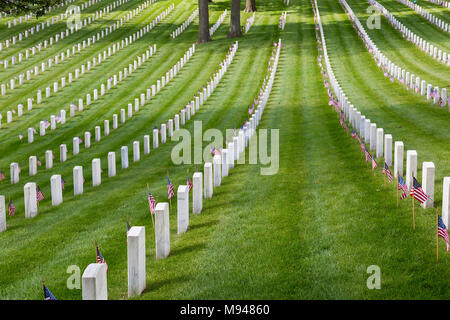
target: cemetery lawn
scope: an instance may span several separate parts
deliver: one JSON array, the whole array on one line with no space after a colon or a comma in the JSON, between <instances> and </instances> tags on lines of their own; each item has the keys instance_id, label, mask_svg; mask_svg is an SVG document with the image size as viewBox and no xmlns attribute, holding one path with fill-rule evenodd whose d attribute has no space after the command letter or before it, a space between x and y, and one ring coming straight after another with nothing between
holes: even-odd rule
<instances>
[{"instance_id":1,"label":"cemetery lawn","mask_svg":"<svg viewBox=\"0 0 450 320\"><path fill-rule=\"evenodd\" d=\"M0 193L12 198L17 208L16 217L7 217L8 230L0 234L0 299L42 299L41 276L57 299L81 299L81 290L67 290L67 266L76 265L83 271L95 258L95 239L108 265L108 299L127 299L126 216L132 226L146 226L147 288L139 299L448 299L449 256L441 239L439 261L436 263L436 243L435 210L416 207L416 228L412 229L411 200L403 200L396 209L396 192L393 183L384 185L380 167L374 176L363 160L359 144L340 127L338 117L329 103L318 64L313 15L310 1L298 0L286 7L278 0L257 2L258 12L249 33L239 40L239 49L228 71L213 94L191 120L201 120L203 129L216 128L223 132L248 118L247 110L262 84L274 42L281 38L283 44L275 83L259 128L280 129L280 166L277 175L265 176L260 174L261 165L237 165L215 190L213 198L204 200L201 215L191 215L188 233L177 235L176 198L170 214L171 252L167 259L156 260L153 224L149 214L146 189L147 182L157 202L167 202L166 171L175 187L186 183L186 171L195 172L195 165L172 165L171 151L176 142L168 142L144 157L141 149L141 161L132 163L132 143L177 113L218 68L233 40L227 38L229 15L208 44L198 45L195 54L178 75L132 118L98 142L93 142L89 150L81 146L78 156L71 155L72 138L94 128L123 108L174 64L197 38L198 20L174 40L169 38L170 32L190 15L196 6L197 1L163 0L152 5L128 27L110 35L111 39L119 41L150 21L171 3L175 3L175 10L142 40L120 51L45 103L0 131L0 168L9 174L9 162L19 161L22 171L20 183L12 186L7 179L0 183ZM417 149L420 178L422 161L433 161L436 166L435 203L442 203L442 179L450 167L450 142L449 113L427 103L386 79L364 46L338 2L331 0L319 0L319 4L329 55L337 78L352 103L394 139L405 142L405 150ZM29 145L25 141L19 146L18 134L69 104L82 93L90 91L145 50L149 44L157 43L158 53L118 86L62 127ZM384 21L385 36L375 31L369 34L380 47L387 45L394 59L406 59L405 67L428 68L428 74L444 81L446 74L418 49L406 42ZM111 44L105 40L48 72L47 76L16 89L26 95L53 82L58 72L69 72ZM47 198L39 205L39 215L33 219L24 219L23 184L28 181L36 181ZM61 173L67 183L62 206L51 207L49 176ZM72 170L76 164L84 166L85 190L83 196L73 197ZM369 290L366 285L367 267L375 264L381 268L381 290ZM94 189L91 185L91 159L101 157L103 171L102 184ZM210 4L212 25L230 2L217 0ZM28 158L37 154L43 163L35 177L28 177ZM107 178L107 154L116 151L117 177ZM120 148L126 144L130 151L130 169L120 170ZM44 169L44 150L53 150L56 155L53 169ZM21 99L16 93L11 99L0 98L2 113ZM358 15L363 12L366 1L350 0L349 4ZM60 164L58 148L64 142L69 150L67 161ZM285 31L277 29L278 20L283 10L288 11ZM74 36L83 40L98 23ZM194 124L190 120L185 127L192 133ZM130 1L126 8L136 8L136 1ZM242 13L242 25L250 14ZM414 51L421 59L413 61Z\"/></svg>"}]
</instances>

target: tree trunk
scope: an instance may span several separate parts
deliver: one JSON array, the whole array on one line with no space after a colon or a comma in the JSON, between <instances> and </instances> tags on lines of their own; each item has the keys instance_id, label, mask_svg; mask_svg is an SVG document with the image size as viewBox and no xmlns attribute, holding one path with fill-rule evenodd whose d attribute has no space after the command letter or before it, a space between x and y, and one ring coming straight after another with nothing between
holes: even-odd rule
<instances>
[{"instance_id":1,"label":"tree trunk","mask_svg":"<svg viewBox=\"0 0 450 320\"><path fill-rule=\"evenodd\" d=\"M256 9L256 0L246 0L246 7L244 11L245 12L254 12L258 11Z\"/></svg>"},{"instance_id":2,"label":"tree trunk","mask_svg":"<svg viewBox=\"0 0 450 320\"><path fill-rule=\"evenodd\" d=\"M209 19L208 4L209 0L198 0L199 12L199 32L198 39L197 43L205 43L211 41L210 33L209 28Z\"/></svg>"},{"instance_id":3,"label":"tree trunk","mask_svg":"<svg viewBox=\"0 0 450 320\"><path fill-rule=\"evenodd\" d=\"M232 37L240 37L242 36L242 32L240 22L240 4L241 0L231 0L231 9L230 28L227 37L231 38Z\"/></svg>"}]
</instances>

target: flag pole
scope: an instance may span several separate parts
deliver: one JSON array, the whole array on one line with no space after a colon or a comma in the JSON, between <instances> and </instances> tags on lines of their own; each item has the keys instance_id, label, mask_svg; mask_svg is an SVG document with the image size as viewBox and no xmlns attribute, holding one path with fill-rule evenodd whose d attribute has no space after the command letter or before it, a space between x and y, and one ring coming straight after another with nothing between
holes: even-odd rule
<instances>
[{"instance_id":1,"label":"flag pole","mask_svg":"<svg viewBox=\"0 0 450 320\"><path fill-rule=\"evenodd\" d=\"M439 239L438 230L439 224L438 215L439 209L437 206L436 213L436 240L437 238L436 247L436 252L437 262L438 260L438 251L439 247L438 243Z\"/></svg>"},{"instance_id":2,"label":"flag pole","mask_svg":"<svg viewBox=\"0 0 450 320\"><path fill-rule=\"evenodd\" d=\"M154 224L153 215L150 209L150 213L153 227L154 227ZM149 185L147 182L147 191L149 191ZM147 196L148 198L148 193Z\"/></svg>"},{"instance_id":3,"label":"flag pole","mask_svg":"<svg viewBox=\"0 0 450 320\"><path fill-rule=\"evenodd\" d=\"M397 209L399 206L399 173L397 169Z\"/></svg>"},{"instance_id":4,"label":"flag pole","mask_svg":"<svg viewBox=\"0 0 450 320\"><path fill-rule=\"evenodd\" d=\"M413 193L412 198L413 218L413 230L415 230L415 220L414 205L414 195ZM414 183L414 177L412 173L412 183Z\"/></svg>"}]
</instances>

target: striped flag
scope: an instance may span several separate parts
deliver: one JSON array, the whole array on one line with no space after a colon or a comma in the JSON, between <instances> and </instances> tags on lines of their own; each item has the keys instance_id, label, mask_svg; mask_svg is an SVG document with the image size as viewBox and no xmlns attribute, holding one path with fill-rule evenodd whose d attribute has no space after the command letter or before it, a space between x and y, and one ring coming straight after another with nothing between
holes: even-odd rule
<instances>
[{"instance_id":1,"label":"striped flag","mask_svg":"<svg viewBox=\"0 0 450 320\"><path fill-rule=\"evenodd\" d=\"M191 180L190 179L189 174L188 172L187 179L187 184L189 192L190 192L193 186L193 184Z\"/></svg>"},{"instance_id":2,"label":"striped flag","mask_svg":"<svg viewBox=\"0 0 450 320\"><path fill-rule=\"evenodd\" d=\"M405 181L401 175L398 175L398 190L402 190L401 198L402 200L408 197L407 188Z\"/></svg>"},{"instance_id":3,"label":"striped flag","mask_svg":"<svg viewBox=\"0 0 450 320\"><path fill-rule=\"evenodd\" d=\"M156 201L149 190L148 186L147 188L148 196L148 201L149 205L150 213L154 215L155 213L156 203L157 205Z\"/></svg>"},{"instance_id":4,"label":"striped flag","mask_svg":"<svg viewBox=\"0 0 450 320\"><path fill-rule=\"evenodd\" d=\"M37 165L39 166L43 165L42 164L39 158L37 158Z\"/></svg>"},{"instance_id":5,"label":"striped flag","mask_svg":"<svg viewBox=\"0 0 450 320\"><path fill-rule=\"evenodd\" d=\"M44 300L56 300L56 299L49 289L44 285L43 286L44 296Z\"/></svg>"},{"instance_id":6,"label":"striped flag","mask_svg":"<svg viewBox=\"0 0 450 320\"><path fill-rule=\"evenodd\" d=\"M370 154L364 146L364 148L366 159L367 164L371 159L371 155Z\"/></svg>"},{"instance_id":7,"label":"striped flag","mask_svg":"<svg viewBox=\"0 0 450 320\"><path fill-rule=\"evenodd\" d=\"M356 138L356 132L352 127L352 132L351 136L352 138Z\"/></svg>"},{"instance_id":8,"label":"striped flag","mask_svg":"<svg viewBox=\"0 0 450 320\"><path fill-rule=\"evenodd\" d=\"M8 206L8 213L10 216L14 216L15 214L16 209L12 201L10 199Z\"/></svg>"},{"instance_id":9,"label":"striped flag","mask_svg":"<svg viewBox=\"0 0 450 320\"><path fill-rule=\"evenodd\" d=\"M44 199L44 196L40 188L38 187L40 186L36 186L36 197L38 202L39 202Z\"/></svg>"},{"instance_id":10,"label":"striped flag","mask_svg":"<svg viewBox=\"0 0 450 320\"><path fill-rule=\"evenodd\" d=\"M440 216L438 216L438 236L443 238L445 240L446 244L446 251L448 252L450 248L449 241L448 229L447 227L442 220Z\"/></svg>"},{"instance_id":11,"label":"striped flag","mask_svg":"<svg viewBox=\"0 0 450 320\"><path fill-rule=\"evenodd\" d=\"M106 263L106 261L100 252L99 248L98 247L96 242L96 257L97 263L102 263L106 264L107 268L107 273L108 271L108 267Z\"/></svg>"},{"instance_id":12,"label":"striped flag","mask_svg":"<svg viewBox=\"0 0 450 320\"><path fill-rule=\"evenodd\" d=\"M128 219L127 218L126 226L127 230L126 228L127 236L130 229L131 229Z\"/></svg>"},{"instance_id":13,"label":"striped flag","mask_svg":"<svg viewBox=\"0 0 450 320\"><path fill-rule=\"evenodd\" d=\"M425 194L425 193L421 187L420 183L419 183L415 177L413 177L413 184L410 191L410 196L412 196L420 202L423 203L429 198L429 196Z\"/></svg>"},{"instance_id":14,"label":"striped flag","mask_svg":"<svg viewBox=\"0 0 450 320\"><path fill-rule=\"evenodd\" d=\"M0 170L0 181L4 180L6 178L4 173Z\"/></svg>"},{"instance_id":15,"label":"striped flag","mask_svg":"<svg viewBox=\"0 0 450 320\"><path fill-rule=\"evenodd\" d=\"M64 177L61 177L61 182L62 190L64 190L65 182L66 181L62 178Z\"/></svg>"},{"instance_id":16,"label":"striped flag","mask_svg":"<svg viewBox=\"0 0 450 320\"><path fill-rule=\"evenodd\" d=\"M377 162L376 162L374 157L373 156L372 154L372 170L375 170L377 166Z\"/></svg>"},{"instance_id":17,"label":"striped flag","mask_svg":"<svg viewBox=\"0 0 450 320\"><path fill-rule=\"evenodd\" d=\"M383 170L382 168L382 173L386 175L387 175L389 182L392 182L393 178L392 174L389 169L389 167L385 161L384 166Z\"/></svg>"},{"instance_id":18,"label":"striped flag","mask_svg":"<svg viewBox=\"0 0 450 320\"><path fill-rule=\"evenodd\" d=\"M174 197L175 193L174 195L174 188L168 176L167 175L168 189L168 197L169 201L172 197Z\"/></svg>"}]
</instances>

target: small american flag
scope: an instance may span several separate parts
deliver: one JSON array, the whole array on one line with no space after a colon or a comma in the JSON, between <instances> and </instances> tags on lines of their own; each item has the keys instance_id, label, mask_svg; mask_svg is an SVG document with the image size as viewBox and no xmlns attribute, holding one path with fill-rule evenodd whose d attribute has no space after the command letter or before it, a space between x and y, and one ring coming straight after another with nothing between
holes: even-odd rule
<instances>
[{"instance_id":1,"label":"small american flag","mask_svg":"<svg viewBox=\"0 0 450 320\"><path fill-rule=\"evenodd\" d=\"M128 220L127 219L126 228L127 226L126 232L127 230L127 236L128 234L128 233L131 228Z\"/></svg>"},{"instance_id":2,"label":"small american flag","mask_svg":"<svg viewBox=\"0 0 450 320\"><path fill-rule=\"evenodd\" d=\"M97 263L102 263L106 264L106 261L100 252L100 251L96 243L96 257ZM108 271L108 265L107 267L107 273Z\"/></svg>"},{"instance_id":3,"label":"small american flag","mask_svg":"<svg viewBox=\"0 0 450 320\"><path fill-rule=\"evenodd\" d=\"M369 152L365 149L364 148L366 159L367 164L371 158L371 156Z\"/></svg>"},{"instance_id":4,"label":"small american flag","mask_svg":"<svg viewBox=\"0 0 450 320\"><path fill-rule=\"evenodd\" d=\"M439 98L439 106L442 107L445 105L445 100L441 98Z\"/></svg>"},{"instance_id":5,"label":"small american flag","mask_svg":"<svg viewBox=\"0 0 450 320\"><path fill-rule=\"evenodd\" d=\"M44 199L44 196L40 188L39 187L38 185L36 188L36 193L37 201L39 202Z\"/></svg>"},{"instance_id":6,"label":"small american flag","mask_svg":"<svg viewBox=\"0 0 450 320\"><path fill-rule=\"evenodd\" d=\"M443 238L445 240L446 244L446 251L448 252L450 248L449 242L449 238L447 226L445 225L440 216L438 216L438 236Z\"/></svg>"},{"instance_id":7,"label":"small american flag","mask_svg":"<svg viewBox=\"0 0 450 320\"><path fill-rule=\"evenodd\" d=\"M187 184L189 192L190 192L193 186L193 184L191 180L190 179L189 174L188 172L187 179Z\"/></svg>"},{"instance_id":8,"label":"small american flag","mask_svg":"<svg viewBox=\"0 0 450 320\"><path fill-rule=\"evenodd\" d=\"M62 178L64 177L61 177L61 182L62 190L64 190L65 182L66 181Z\"/></svg>"},{"instance_id":9,"label":"small american flag","mask_svg":"<svg viewBox=\"0 0 450 320\"><path fill-rule=\"evenodd\" d=\"M377 162L376 162L374 157L373 156L372 154L372 170L375 170L377 167Z\"/></svg>"},{"instance_id":10,"label":"small american flag","mask_svg":"<svg viewBox=\"0 0 450 320\"><path fill-rule=\"evenodd\" d=\"M39 166L43 165L42 164L39 158L37 158L37 165Z\"/></svg>"},{"instance_id":11,"label":"small american flag","mask_svg":"<svg viewBox=\"0 0 450 320\"><path fill-rule=\"evenodd\" d=\"M22 140L23 139L23 135L21 134L19 134L19 139Z\"/></svg>"},{"instance_id":12,"label":"small american flag","mask_svg":"<svg viewBox=\"0 0 450 320\"><path fill-rule=\"evenodd\" d=\"M5 179L5 175L0 169L0 181L4 180Z\"/></svg>"},{"instance_id":13,"label":"small american flag","mask_svg":"<svg viewBox=\"0 0 450 320\"><path fill-rule=\"evenodd\" d=\"M168 197L169 201L172 197L174 197L175 193L174 195L174 188L168 176L167 175L168 189Z\"/></svg>"},{"instance_id":14,"label":"small american flag","mask_svg":"<svg viewBox=\"0 0 450 320\"><path fill-rule=\"evenodd\" d=\"M405 181L402 176L399 175L398 178L398 190L402 190L401 198L402 200L408 197L407 188Z\"/></svg>"},{"instance_id":15,"label":"small american flag","mask_svg":"<svg viewBox=\"0 0 450 320\"><path fill-rule=\"evenodd\" d=\"M384 166L383 170L382 168L382 173L386 175L387 175L389 182L392 182L393 178L391 171L390 172L389 167L385 161Z\"/></svg>"},{"instance_id":16,"label":"small american flag","mask_svg":"<svg viewBox=\"0 0 450 320\"><path fill-rule=\"evenodd\" d=\"M156 201L149 190L148 186L147 188L148 196L148 201L149 205L150 213L154 215L155 213L156 203L157 205Z\"/></svg>"},{"instance_id":17,"label":"small american flag","mask_svg":"<svg viewBox=\"0 0 450 320\"><path fill-rule=\"evenodd\" d=\"M356 132L352 127L352 132L351 136L352 138L356 138Z\"/></svg>"},{"instance_id":18,"label":"small american flag","mask_svg":"<svg viewBox=\"0 0 450 320\"><path fill-rule=\"evenodd\" d=\"M44 296L44 300L56 300L56 299L49 289L44 285L43 286Z\"/></svg>"},{"instance_id":19,"label":"small american flag","mask_svg":"<svg viewBox=\"0 0 450 320\"><path fill-rule=\"evenodd\" d=\"M220 155L221 153L219 150L214 147L211 146L211 154L212 156L216 155Z\"/></svg>"},{"instance_id":20,"label":"small american flag","mask_svg":"<svg viewBox=\"0 0 450 320\"><path fill-rule=\"evenodd\" d=\"M429 198L429 196L425 194L420 184L414 176L413 178L413 184L410 191L410 196L412 196L420 202L423 203Z\"/></svg>"},{"instance_id":21,"label":"small american flag","mask_svg":"<svg viewBox=\"0 0 450 320\"><path fill-rule=\"evenodd\" d=\"M10 216L14 216L15 214L16 209L12 201L10 199L8 206L8 213Z\"/></svg>"}]
</instances>

